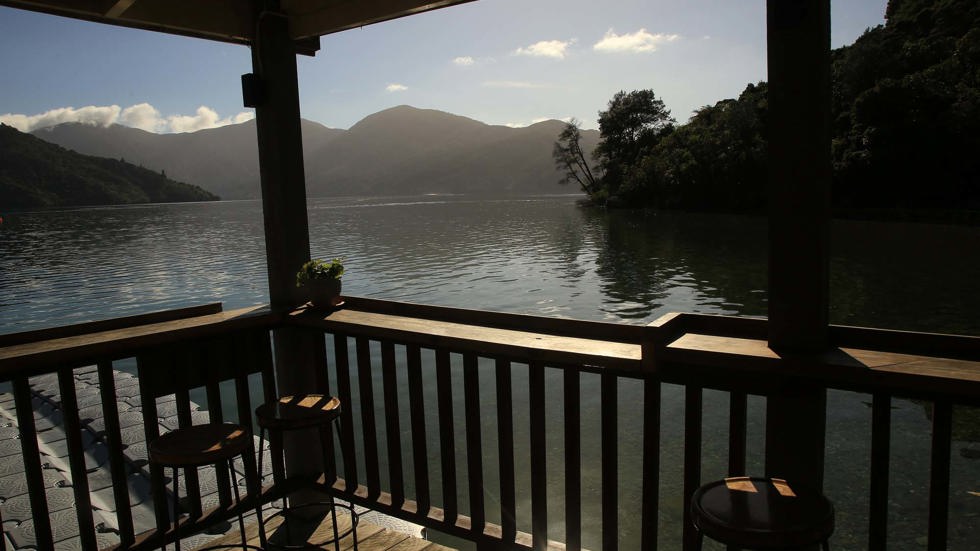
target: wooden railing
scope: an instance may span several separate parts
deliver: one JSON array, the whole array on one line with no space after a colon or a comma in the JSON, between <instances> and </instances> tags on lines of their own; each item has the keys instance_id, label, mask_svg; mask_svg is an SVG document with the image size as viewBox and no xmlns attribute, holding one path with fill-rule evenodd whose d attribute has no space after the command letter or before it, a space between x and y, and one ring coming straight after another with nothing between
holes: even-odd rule
<instances>
[{"instance_id":1,"label":"wooden railing","mask_svg":"<svg viewBox=\"0 0 980 551\"><path fill-rule=\"evenodd\" d=\"M341 426L320 482L346 500L477 543L480 549L691 548L694 533L685 515L688 495L702 482L705 442L718 440L704 419L706 388L727 394L727 463L717 475L746 473L756 467L748 461L750 405L795 383L860 392L872 395L868 548L886 549L892 399L904 396L931 403L933 428L930 460L928 549L946 549L949 515L952 415L954 404L980 405L980 340L973 338L836 327L831 332L838 347L818 356L777 353L766 346L766 320L684 314L670 315L644 327L414 305L349 297L341 311L299 310L282 315L256 310L217 313L215 307L0 338L0 380L11 381L39 549L58 541L49 518L32 403L34 380L57 373L82 549L104 547L108 540L94 529L81 433L87 429L73 402L74 373L96 364L105 428L95 434L107 443L111 474L119 489L134 465L126 464L113 391L112 360L143 357L146 369L222 365L218 372L238 382L234 409L242 419L256 405L242 389L245 374L270 368L269 331L280 326L324 336L322 350L311 350L321 390L339 396L344 405ZM163 491L155 497L156 529L140 536L126 512L127 493L115 490L119 548L142 548L177 536L166 528ZM683 394L682 448L676 464L661 464L662 450L674 446L673 437L661 434L667 403L674 403ZM194 491L184 532L236 511L222 495L218 507L207 511ZM206 389L208 409L220 412L222 404L213 377L194 382ZM178 424L191 423L184 391L177 395ZM661 493L675 482L660 475L680 471L681 487ZM262 395L274 391L266 374ZM234 346L258 346L245 355ZM665 527L662 517L679 519Z\"/></svg>"},{"instance_id":2,"label":"wooden railing","mask_svg":"<svg viewBox=\"0 0 980 551\"><path fill-rule=\"evenodd\" d=\"M233 408L243 424L250 425L253 405L248 392L248 374L259 373L269 394L274 394L269 331L277 317L258 307L222 313L220 303L134 317L0 336L0 381L9 382L14 405L31 518L3 518L31 526L12 537L15 547L50 549L78 546L86 551L103 548L150 549L178 537L171 527L163 470L146 466L146 444L163 429L192 424L194 415L189 391L193 386L205 390L209 419L220 422L226 405L218 386L221 381L231 381L236 389ZM217 496L218 506L202 507L200 489L194 476L188 483L189 515L181 522L183 535L233 516L241 507L232 507L227 484ZM48 462L59 454L42 454L48 431L63 429L67 447L67 473ZM150 480L148 519L134 519L130 495L134 476ZM52 476L72 489L74 506L56 512L49 507ZM130 382L132 377L113 368L123 364L140 373L137 391L127 384L125 396L143 396L134 409L117 394L117 382ZM62 426L53 428L48 420L40 430L35 420L37 406L53 411ZM92 460L97 464L104 448L111 484L92 470ZM85 381L98 381L86 388L98 390L81 405L77 389ZM104 490L111 485L111 500L102 493L102 506L93 506L93 490ZM171 393L173 398L159 403L168 412L158 411L155 395ZM125 437L121 419L142 433ZM110 522L96 523L95 514ZM131 408L121 416L120 406ZM102 485L93 489L90 479ZM134 423L134 414L143 420Z\"/></svg>"},{"instance_id":3,"label":"wooden railing","mask_svg":"<svg viewBox=\"0 0 980 551\"><path fill-rule=\"evenodd\" d=\"M952 404L980 405L980 339L833 326L832 335L839 347L818 355L779 354L767 348L765 320L684 314L666 316L647 327L563 320L403 304L352 298L345 309L328 314L297 310L285 322L327 333L325 365L346 408L340 441L346 454L337 479L325 482L354 502L477 542L481 548L583 548L584 475L593 468L600 469L599 515L602 534L591 542L592 547L657 549L660 508L667 496L660 496L661 404L664 383L684 386L682 542L685 549L693 549L694 531L687 517L687 498L702 481L703 399L705 388L729 392L728 475L746 474L748 398L782 392L788 385L803 384L868 393L873 396L869 538L869 549L886 549L892 395L925 400L933 404L928 546L932 550L947 549ZM624 444L619 437L621 429L639 427L642 472L618 472ZM527 396L529 455L519 459L515 447L514 389ZM621 381L635 381L643 390L628 428L619 422ZM619 492L625 478L640 486L639 515L622 516ZM516 506L521 472L529 472L530 515ZM549 495L549 481L563 485L563 509L557 510ZM599 462L582 466L583 442L600 450ZM545 446L556 431L562 435L561 452ZM403 473L403 452L411 455L414 473ZM638 529L640 538L621 542L620 532ZM559 422L549 419L555 402L561 402ZM499 489L484 476L487 472L498 473ZM437 466L426 460L436 447L439 451ZM582 424L597 425L598 433L583 433ZM438 423L426 423L426 413L435 410ZM441 490L434 488L430 476L437 471ZM497 454L487 453L487 441L494 440ZM557 515L565 530L552 529ZM407 380L407 390L398 384L400 374Z\"/></svg>"}]
</instances>

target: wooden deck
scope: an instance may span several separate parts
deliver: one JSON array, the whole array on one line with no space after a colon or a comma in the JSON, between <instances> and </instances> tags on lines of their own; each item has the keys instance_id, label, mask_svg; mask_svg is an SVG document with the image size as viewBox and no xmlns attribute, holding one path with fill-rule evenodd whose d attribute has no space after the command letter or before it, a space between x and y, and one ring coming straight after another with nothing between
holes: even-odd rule
<instances>
[{"instance_id":1,"label":"wooden deck","mask_svg":"<svg viewBox=\"0 0 980 551\"><path fill-rule=\"evenodd\" d=\"M450 548L369 522L362 517L357 526L357 542L359 551L453 551ZM306 542L319 542L332 538L333 530L331 515L321 514L311 522L303 523L290 522L291 530L287 533L280 516L270 520L266 527L270 543L277 543L295 545L301 544L301 536L306 534ZM238 529L233 529L223 537L209 541L197 549L226 544L239 544L241 539ZM260 545L258 526L255 522L247 525L245 534L248 544ZM344 512L338 511L338 530L342 532L350 529L350 516ZM348 535L341 539L340 550L353 549L353 535ZM335 544L331 543L322 547L328 550L335 550Z\"/></svg>"}]
</instances>

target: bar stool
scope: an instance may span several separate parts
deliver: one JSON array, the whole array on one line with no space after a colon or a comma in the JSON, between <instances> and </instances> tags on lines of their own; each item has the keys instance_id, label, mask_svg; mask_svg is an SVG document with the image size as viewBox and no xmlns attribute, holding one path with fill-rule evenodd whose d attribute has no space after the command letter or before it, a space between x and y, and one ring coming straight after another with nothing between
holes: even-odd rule
<instances>
[{"instance_id":1,"label":"bar stool","mask_svg":"<svg viewBox=\"0 0 980 551\"><path fill-rule=\"evenodd\" d=\"M340 551L340 540L348 535L352 535L354 551L358 548L356 529L359 518L353 506L337 503L331 497L330 501L315 502L291 507L285 497L283 510L259 521L264 540L268 547L290 550L307 549L319 549L333 542L336 551ZM317 428L319 432L321 449L324 465L331 459L327 446L331 439L330 424L340 421L341 405L339 398L317 394L299 394L281 397L276 402L268 402L258 407L255 412L257 422L260 428L259 469L261 474L265 432L269 433L275 483L279 485L284 477L283 434L287 431ZM287 543L271 542L265 535L265 525L277 517L282 517L284 525L288 522L290 514L305 509L314 509L320 507L330 509L333 526L333 537L314 543L305 541L299 544L288 543L289 528L287 524ZM351 520L351 527L342 531L338 530L336 508L348 510Z\"/></svg>"},{"instance_id":2,"label":"bar stool","mask_svg":"<svg viewBox=\"0 0 980 551\"><path fill-rule=\"evenodd\" d=\"M203 466L225 464L229 470L236 503L241 503L233 462L234 458L251 452L252 437L250 432L245 426L229 423L212 423L179 428L161 436L150 443L148 449L149 463L172 469L173 489L173 526L176 533L180 514L178 476L180 468L197 468ZM263 551L261 547L246 544L243 514L239 511L238 520L242 544L215 545L200 550L235 549ZM180 551L180 537L175 540L175 550Z\"/></svg>"},{"instance_id":3,"label":"bar stool","mask_svg":"<svg viewBox=\"0 0 980 551\"><path fill-rule=\"evenodd\" d=\"M755 550L770 550L795 549L820 543L824 551L829 551L829 539L834 529L834 508L830 501L820 493L802 486L790 486L785 480L751 477L734 477L705 484L693 493L690 506L693 523L698 532L697 547L700 551L703 535L719 542L740 548Z\"/></svg>"}]
</instances>

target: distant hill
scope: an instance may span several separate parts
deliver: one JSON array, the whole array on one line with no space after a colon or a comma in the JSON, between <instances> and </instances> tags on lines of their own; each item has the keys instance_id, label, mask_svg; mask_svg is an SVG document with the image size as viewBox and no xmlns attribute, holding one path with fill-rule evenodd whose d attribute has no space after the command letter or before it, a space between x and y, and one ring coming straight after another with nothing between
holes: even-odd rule
<instances>
[{"instance_id":1,"label":"distant hill","mask_svg":"<svg viewBox=\"0 0 980 551\"><path fill-rule=\"evenodd\" d=\"M163 170L173 178L197 185L226 199L260 198L258 155L254 120L245 123L187 133L159 134L119 125L102 127L79 123L68 123L33 131L34 136L84 154L125 160L156 171ZM304 149L319 148L344 131L332 129L310 121L303 121Z\"/></svg>"},{"instance_id":2,"label":"distant hill","mask_svg":"<svg viewBox=\"0 0 980 551\"><path fill-rule=\"evenodd\" d=\"M561 176L555 168L551 155L553 144L565 123L552 120L521 128L488 125L475 120L439 111L399 106L366 117L345 133L309 155L306 162L308 187L311 195L360 195L442 193L529 194L579 190L559 187L557 183ZM598 131L585 131L582 144L590 151L598 140Z\"/></svg>"},{"instance_id":3,"label":"distant hill","mask_svg":"<svg viewBox=\"0 0 980 551\"><path fill-rule=\"evenodd\" d=\"M537 194L579 190L556 185L561 175L555 170L550 151L564 123L553 120L522 128L495 126L440 111L400 106L368 116L348 130L332 129L304 119L302 126L308 191L310 196L423 194L438 193ZM80 124L65 124L35 131L36 136L83 153L131 161L200 186L229 199L260 197L258 162L254 120L241 124L184 134L156 134L121 126L99 127ZM583 146L590 152L598 140L598 131L583 131Z\"/></svg>"},{"instance_id":4,"label":"distant hill","mask_svg":"<svg viewBox=\"0 0 980 551\"><path fill-rule=\"evenodd\" d=\"M57 206L72 206L217 200L218 197L198 187L171 180L163 174L122 161L79 154L21 132L9 126L0 124L0 209Z\"/></svg>"}]
</instances>

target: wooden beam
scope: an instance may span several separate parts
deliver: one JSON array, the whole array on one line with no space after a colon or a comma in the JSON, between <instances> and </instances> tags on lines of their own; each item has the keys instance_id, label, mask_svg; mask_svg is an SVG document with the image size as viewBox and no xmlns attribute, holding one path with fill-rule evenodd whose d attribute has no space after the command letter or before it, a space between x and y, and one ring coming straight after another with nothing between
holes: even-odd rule
<instances>
[{"instance_id":1,"label":"wooden beam","mask_svg":"<svg viewBox=\"0 0 980 551\"><path fill-rule=\"evenodd\" d=\"M290 17L290 31L293 38L298 39L329 34L458 4L469 2L474 0L334 0L330 1L318 0L282 0L282 8Z\"/></svg>"},{"instance_id":2,"label":"wooden beam","mask_svg":"<svg viewBox=\"0 0 980 551\"><path fill-rule=\"evenodd\" d=\"M255 44L253 48L253 70L264 86L264 101L255 108L268 274L272 310L286 309L301 303L295 284L295 274L310 255L303 152L296 61L292 41L289 37L287 17L264 11L258 20Z\"/></svg>"},{"instance_id":3,"label":"wooden beam","mask_svg":"<svg viewBox=\"0 0 980 551\"><path fill-rule=\"evenodd\" d=\"M117 0L105 13L106 17L111 18L115 18L120 16L124 14L133 4L137 0Z\"/></svg>"},{"instance_id":4,"label":"wooden beam","mask_svg":"<svg viewBox=\"0 0 980 551\"><path fill-rule=\"evenodd\" d=\"M816 352L828 348L830 182L831 178L830 133L830 0L767 0L769 92L768 144L769 152L769 346L779 351ZM818 488L822 487L824 459L826 388L808 384L799 379L788 379L767 399L766 474Z\"/></svg>"},{"instance_id":5,"label":"wooden beam","mask_svg":"<svg viewBox=\"0 0 980 551\"><path fill-rule=\"evenodd\" d=\"M831 168L830 143L830 0L768 0L769 138L769 340L772 347L814 352L826 347L828 338L828 266Z\"/></svg>"},{"instance_id":6,"label":"wooden beam","mask_svg":"<svg viewBox=\"0 0 980 551\"><path fill-rule=\"evenodd\" d=\"M253 70L263 84L263 100L256 106L256 120L268 277L271 306L273 310L284 310L302 302L295 284L295 274L310 255L304 166L295 46L289 35L287 16L264 10L258 17L253 48ZM324 340L322 333L295 328L281 328L274 332L278 391L280 395L297 394L317 386L316 358L323 354ZM288 475L316 473L320 461L308 452L307 444L301 440L302 434L293 431L285 435L286 467ZM297 503L302 503L311 496L298 496Z\"/></svg>"}]
</instances>

